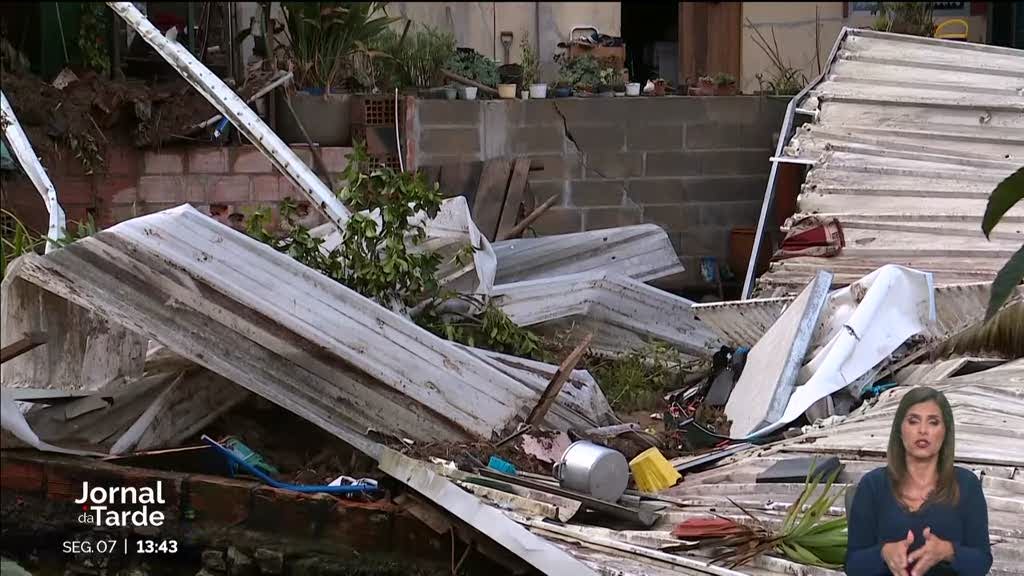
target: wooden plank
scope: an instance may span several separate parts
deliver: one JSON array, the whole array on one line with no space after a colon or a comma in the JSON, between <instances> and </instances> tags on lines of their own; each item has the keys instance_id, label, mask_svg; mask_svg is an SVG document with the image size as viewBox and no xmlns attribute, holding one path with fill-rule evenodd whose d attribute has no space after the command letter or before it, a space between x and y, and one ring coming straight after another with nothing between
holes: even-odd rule
<instances>
[{"instance_id":1,"label":"wooden plank","mask_svg":"<svg viewBox=\"0 0 1024 576\"><path fill-rule=\"evenodd\" d=\"M729 74L736 78L738 84L741 78L742 10L742 2L717 2L709 4L707 27L708 31L707 60L707 74L712 75L722 72Z\"/></svg>"},{"instance_id":2,"label":"wooden plank","mask_svg":"<svg viewBox=\"0 0 1024 576\"><path fill-rule=\"evenodd\" d=\"M504 203L496 232L495 238L503 238L503 233L511 230L515 225L520 213L520 206L523 202L532 160L528 158L516 158L514 163Z\"/></svg>"},{"instance_id":3,"label":"wooden plank","mask_svg":"<svg viewBox=\"0 0 1024 576\"><path fill-rule=\"evenodd\" d=\"M580 343L562 362L535 406L526 421L526 425L537 425L543 423L545 417L567 380L589 346L592 338L592 334L587 334Z\"/></svg>"},{"instance_id":4,"label":"wooden plank","mask_svg":"<svg viewBox=\"0 0 1024 576\"><path fill-rule=\"evenodd\" d=\"M439 184L442 195L447 198L458 196L466 197L468 205L472 208L474 204L483 166L482 162L477 161L468 163L448 164L440 166Z\"/></svg>"},{"instance_id":5,"label":"wooden plank","mask_svg":"<svg viewBox=\"0 0 1024 576\"><path fill-rule=\"evenodd\" d=\"M493 159L484 163L483 169L472 208L473 219L480 231L490 240L494 240L509 184L509 180L511 165L507 159Z\"/></svg>"},{"instance_id":6,"label":"wooden plank","mask_svg":"<svg viewBox=\"0 0 1024 576\"><path fill-rule=\"evenodd\" d=\"M538 207L534 209L519 223L510 229L503 232L500 228L495 238L497 241L510 239L518 237L548 210L552 206L561 198L560 194L555 194Z\"/></svg>"},{"instance_id":7,"label":"wooden plank","mask_svg":"<svg viewBox=\"0 0 1024 576\"><path fill-rule=\"evenodd\" d=\"M0 350L0 363L5 362L33 349L45 343L47 340L45 333L39 332L35 332L24 336L7 345L3 346Z\"/></svg>"}]
</instances>

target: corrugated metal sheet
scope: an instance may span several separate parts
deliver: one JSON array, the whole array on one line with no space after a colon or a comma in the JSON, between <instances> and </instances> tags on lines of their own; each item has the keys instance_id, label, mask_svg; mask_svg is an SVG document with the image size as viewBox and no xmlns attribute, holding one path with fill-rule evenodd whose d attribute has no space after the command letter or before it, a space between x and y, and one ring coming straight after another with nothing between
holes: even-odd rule
<instances>
[{"instance_id":1,"label":"corrugated metal sheet","mask_svg":"<svg viewBox=\"0 0 1024 576\"><path fill-rule=\"evenodd\" d=\"M846 28L839 39L824 76L795 107L813 119L796 130L780 159L812 163L799 199L798 215L814 214L838 217L845 230L847 245L838 258L801 258L778 261L759 282L759 296L796 293L820 266L836 272L835 283L846 284L887 262L934 272L938 284L991 280L1003 263L1024 241L1024 206L1017 206L1006 215L989 241L982 234L980 224L989 193L1002 179L1024 164L1024 51L1020 50Z\"/></svg>"},{"instance_id":2,"label":"corrugated metal sheet","mask_svg":"<svg viewBox=\"0 0 1024 576\"><path fill-rule=\"evenodd\" d=\"M686 475L681 483L659 495L672 501L651 531L616 530L576 524L560 526L538 521L520 520L535 532L553 540L578 559L604 574L787 574L805 576L839 576L841 572L795 564L780 558L762 556L732 572L720 566L700 566L703 556L695 552L664 552L664 548L676 542L669 533L677 523L688 519L722 516L744 524L752 520L732 503L738 503L764 523L779 528L788 508L796 501L804 483L756 483L757 476L781 460L812 455L838 456L845 466L837 486L853 486L868 472L885 464L885 448L896 406L910 387L900 387L887 392L836 424L807 429L803 435L743 451L726 459L716 468ZM1019 575L1024 565L1024 532L1019 519L1024 516L1024 481L1019 477L1024 461L1024 359L969 375L925 383L944 391L953 406L956 423L956 463L981 475L987 503L994 561L991 576ZM845 513L845 502L840 497L828 512L833 518Z\"/></svg>"},{"instance_id":3,"label":"corrugated metal sheet","mask_svg":"<svg viewBox=\"0 0 1024 576\"><path fill-rule=\"evenodd\" d=\"M364 435L368 429L421 441L479 439L501 434L536 403L543 385L518 380L470 351L430 334L410 321L267 246L208 217L187 205L121 223L45 256L27 255L8 272L163 344L172 351L292 411L373 456L376 449ZM573 399L558 416L584 428L602 420L595 414L574 419L573 408L586 406Z\"/></svg>"},{"instance_id":4,"label":"corrugated metal sheet","mask_svg":"<svg viewBox=\"0 0 1024 576\"><path fill-rule=\"evenodd\" d=\"M618 273L646 282L680 273L685 271L664 229L654 224L646 224L577 233L494 242L492 246L498 262L495 284L504 284L600 270Z\"/></svg>"},{"instance_id":5,"label":"corrugated metal sheet","mask_svg":"<svg viewBox=\"0 0 1024 576\"><path fill-rule=\"evenodd\" d=\"M495 303L519 326L538 326L554 332L569 330L580 333L590 332L594 335L589 350L603 355L616 356L640 349L650 340L657 339L672 345L684 354L698 358L709 358L722 344L713 332L695 318L691 301L620 274L597 271L495 286L492 293Z\"/></svg>"},{"instance_id":6,"label":"corrugated metal sheet","mask_svg":"<svg viewBox=\"0 0 1024 576\"><path fill-rule=\"evenodd\" d=\"M693 311L699 319L715 331L722 340L730 345L750 347L759 340L791 301L793 297L778 297L693 305ZM974 283L937 286L935 292L937 319L924 336L934 339L943 339L974 325L983 320L991 288L991 282L976 282ZM1024 287L1019 287L1016 292L1019 297L1024 295ZM864 275L860 275L844 283L852 283Z\"/></svg>"}]
</instances>

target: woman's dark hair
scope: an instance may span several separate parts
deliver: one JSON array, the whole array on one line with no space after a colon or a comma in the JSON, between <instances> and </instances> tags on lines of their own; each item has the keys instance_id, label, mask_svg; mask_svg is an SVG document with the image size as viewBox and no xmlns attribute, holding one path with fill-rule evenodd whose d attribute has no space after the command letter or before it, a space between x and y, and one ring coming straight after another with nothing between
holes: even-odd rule
<instances>
[{"instance_id":1,"label":"woman's dark hair","mask_svg":"<svg viewBox=\"0 0 1024 576\"><path fill-rule=\"evenodd\" d=\"M954 420L950 404L942 392L928 387L915 387L904 395L899 405L892 425L887 452L887 467L890 480L896 494L902 493L902 487L907 476L906 451L902 437L902 424L910 408L915 405L931 401L935 402L940 409L945 427L945 436L938 457L938 480L930 500L955 505L960 497L955 475L954 464L955 437Z\"/></svg>"}]
</instances>

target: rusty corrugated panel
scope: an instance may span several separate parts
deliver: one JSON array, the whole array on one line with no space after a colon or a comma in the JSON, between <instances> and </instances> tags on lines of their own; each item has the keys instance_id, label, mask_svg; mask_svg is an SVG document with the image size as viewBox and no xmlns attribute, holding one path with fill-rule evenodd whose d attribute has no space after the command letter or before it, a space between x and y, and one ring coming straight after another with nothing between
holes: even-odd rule
<instances>
[{"instance_id":1,"label":"rusty corrugated panel","mask_svg":"<svg viewBox=\"0 0 1024 576\"><path fill-rule=\"evenodd\" d=\"M802 258L776 261L759 282L759 296L793 295L822 267L836 272L835 284L843 285L884 264L893 263L935 273L937 285L989 280L1024 241L1024 204L1011 210L987 240L979 227L989 194L1000 181L1024 164L1024 51L1013 49L847 28L841 36L824 75L795 107L802 117L811 117L788 141L781 160L812 164L798 201L798 215L836 216L844 227L847 244L839 258Z\"/></svg>"}]
</instances>

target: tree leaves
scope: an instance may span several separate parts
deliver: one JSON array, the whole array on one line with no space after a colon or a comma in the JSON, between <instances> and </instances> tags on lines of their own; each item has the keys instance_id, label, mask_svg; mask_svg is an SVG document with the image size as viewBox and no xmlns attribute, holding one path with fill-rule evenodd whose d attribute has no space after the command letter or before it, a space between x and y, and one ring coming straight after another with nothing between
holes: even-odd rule
<instances>
[{"instance_id":1,"label":"tree leaves","mask_svg":"<svg viewBox=\"0 0 1024 576\"><path fill-rule=\"evenodd\" d=\"M982 222L982 229L986 237L990 236L992 230L997 224L1005 213L1011 209L1016 203L1024 199L1024 166L1002 181L991 193Z\"/></svg>"},{"instance_id":2,"label":"tree leaves","mask_svg":"<svg viewBox=\"0 0 1024 576\"><path fill-rule=\"evenodd\" d=\"M989 237L993 229L1004 215L1018 202L1024 198L1024 166L1001 182L995 189L990 196L982 222L982 229L985 235ZM986 321L990 320L1010 297L1016 288L1024 278L1024 243L1021 248L1012 256L998 273L993 282L986 315Z\"/></svg>"}]
</instances>

